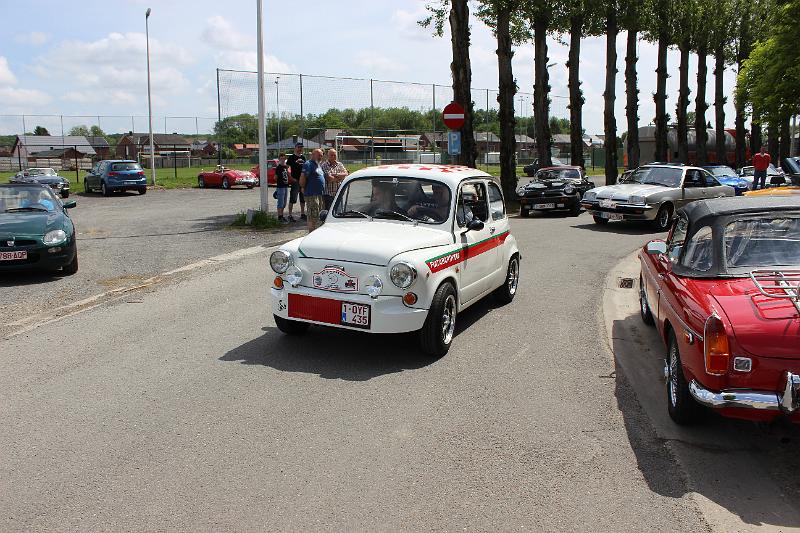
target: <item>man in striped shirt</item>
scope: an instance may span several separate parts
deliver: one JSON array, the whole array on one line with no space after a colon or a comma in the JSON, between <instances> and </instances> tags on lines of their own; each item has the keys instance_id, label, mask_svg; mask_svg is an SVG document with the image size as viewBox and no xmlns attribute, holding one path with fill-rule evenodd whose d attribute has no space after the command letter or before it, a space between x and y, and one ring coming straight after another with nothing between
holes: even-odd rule
<instances>
[{"instance_id":1,"label":"man in striped shirt","mask_svg":"<svg viewBox=\"0 0 800 533\"><path fill-rule=\"evenodd\" d=\"M348 174L348 172L342 163L338 161L338 155L335 149L330 149L327 154L325 161L321 164L321 168L324 174L326 183L325 193L323 196L326 210L330 210L334 198L343 180Z\"/></svg>"}]
</instances>

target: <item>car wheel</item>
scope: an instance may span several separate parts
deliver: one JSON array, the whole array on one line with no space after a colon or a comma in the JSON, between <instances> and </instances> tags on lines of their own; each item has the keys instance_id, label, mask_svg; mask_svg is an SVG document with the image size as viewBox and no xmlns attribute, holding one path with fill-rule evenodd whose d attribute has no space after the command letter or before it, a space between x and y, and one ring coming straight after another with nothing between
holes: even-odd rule
<instances>
[{"instance_id":1,"label":"car wheel","mask_svg":"<svg viewBox=\"0 0 800 533\"><path fill-rule=\"evenodd\" d=\"M67 276L71 276L78 272L79 263L78 262L78 255L76 250L75 258L68 264L63 267L63 274Z\"/></svg>"},{"instance_id":2,"label":"car wheel","mask_svg":"<svg viewBox=\"0 0 800 533\"><path fill-rule=\"evenodd\" d=\"M83 183L84 185L84 193L88 194L92 192L91 188L90 188L86 179L85 178Z\"/></svg>"},{"instance_id":3,"label":"car wheel","mask_svg":"<svg viewBox=\"0 0 800 533\"><path fill-rule=\"evenodd\" d=\"M222 188L224 189L228 189L230 188L230 184L228 178L226 177L224 177L222 183Z\"/></svg>"},{"instance_id":4,"label":"car wheel","mask_svg":"<svg viewBox=\"0 0 800 533\"><path fill-rule=\"evenodd\" d=\"M205 184L204 179L202 176L198 176L198 188L205 188Z\"/></svg>"},{"instance_id":5,"label":"car wheel","mask_svg":"<svg viewBox=\"0 0 800 533\"><path fill-rule=\"evenodd\" d=\"M642 319L645 324L650 325L654 325L654 318L651 312L642 276L640 274L639 287L639 291L640 313Z\"/></svg>"},{"instance_id":6,"label":"car wheel","mask_svg":"<svg viewBox=\"0 0 800 533\"><path fill-rule=\"evenodd\" d=\"M105 182L101 182L101 192L103 196L107 197L111 195L111 190L107 187Z\"/></svg>"},{"instance_id":7,"label":"car wheel","mask_svg":"<svg viewBox=\"0 0 800 533\"><path fill-rule=\"evenodd\" d=\"M674 332L670 331L668 343L667 380L666 392L669 416L676 423L680 425L687 425L696 421L699 415L699 406L692 397L683 371L678 344Z\"/></svg>"},{"instance_id":8,"label":"car wheel","mask_svg":"<svg viewBox=\"0 0 800 533\"><path fill-rule=\"evenodd\" d=\"M138 189L138 191L139 195L143 195L147 193L147 189L146 187L142 187Z\"/></svg>"},{"instance_id":9,"label":"car wheel","mask_svg":"<svg viewBox=\"0 0 800 533\"><path fill-rule=\"evenodd\" d=\"M666 205L662 205L657 214L654 223L657 229L661 231L666 231L670 228L672 220L672 207L668 204L664 204Z\"/></svg>"},{"instance_id":10,"label":"car wheel","mask_svg":"<svg viewBox=\"0 0 800 533\"><path fill-rule=\"evenodd\" d=\"M524 218L528 218L530 215L530 211L527 209L521 209L520 212L520 217Z\"/></svg>"},{"instance_id":11,"label":"car wheel","mask_svg":"<svg viewBox=\"0 0 800 533\"><path fill-rule=\"evenodd\" d=\"M454 335L457 312L457 305L455 289L450 282L444 282L437 290L433 298L431 306L424 324L420 332L420 344L422 351L431 356L436 357L444 356L448 352Z\"/></svg>"},{"instance_id":12,"label":"car wheel","mask_svg":"<svg viewBox=\"0 0 800 533\"><path fill-rule=\"evenodd\" d=\"M496 301L503 305L510 304L513 300L517 291L520 274L520 267L519 256L515 254L510 260L508 265L506 278L504 284L494 291L493 295Z\"/></svg>"},{"instance_id":13,"label":"car wheel","mask_svg":"<svg viewBox=\"0 0 800 533\"><path fill-rule=\"evenodd\" d=\"M310 324L306 323L287 319L274 315L274 318L276 325L281 332L288 335L300 335L306 332Z\"/></svg>"},{"instance_id":14,"label":"car wheel","mask_svg":"<svg viewBox=\"0 0 800 533\"><path fill-rule=\"evenodd\" d=\"M61 197L65 199L69 197L69 191L62 191L61 193Z\"/></svg>"},{"instance_id":15,"label":"car wheel","mask_svg":"<svg viewBox=\"0 0 800 533\"><path fill-rule=\"evenodd\" d=\"M598 216L593 215L593 219L596 224L600 225L604 225L608 224L609 220L605 218Z\"/></svg>"},{"instance_id":16,"label":"car wheel","mask_svg":"<svg viewBox=\"0 0 800 533\"><path fill-rule=\"evenodd\" d=\"M570 210L570 215L574 217L578 217L581 213L581 208L580 199L578 199L578 201Z\"/></svg>"},{"instance_id":17,"label":"car wheel","mask_svg":"<svg viewBox=\"0 0 800 533\"><path fill-rule=\"evenodd\" d=\"M246 185L247 189L253 189L255 185L247 185L247 187Z\"/></svg>"}]
</instances>

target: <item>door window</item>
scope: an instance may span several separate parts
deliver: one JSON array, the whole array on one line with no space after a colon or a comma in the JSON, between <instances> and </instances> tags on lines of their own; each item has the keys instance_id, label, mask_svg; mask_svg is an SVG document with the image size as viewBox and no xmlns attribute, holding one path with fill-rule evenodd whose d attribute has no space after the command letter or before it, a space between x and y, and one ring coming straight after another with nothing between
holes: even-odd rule
<instances>
[{"instance_id":1,"label":"door window","mask_svg":"<svg viewBox=\"0 0 800 533\"><path fill-rule=\"evenodd\" d=\"M686 177L684 183L684 187L701 187L706 186L699 170L687 170Z\"/></svg>"},{"instance_id":2,"label":"door window","mask_svg":"<svg viewBox=\"0 0 800 533\"><path fill-rule=\"evenodd\" d=\"M492 220L500 220L505 217L505 213L503 200L501 192L498 186L494 182L489 182L489 204Z\"/></svg>"},{"instance_id":3,"label":"door window","mask_svg":"<svg viewBox=\"0 0 800 533\"><path fill-rule=\"evenodd\" d=\"M703 177L705 184L706 187L714 187L722 185L716 180L716 178L709 172L704 172Z\"/></svg>"},{"instance_id":4,"label":"door window","mask_svg":"<svg viewBox=\"0 0 800 533\"><path fill-rule=\"evenodd\" d=\"M713 231L711 226L705 226L697 231L689 241L686 246L686 250L682 264L688 268L699 271L707 271L711 269L713 257Z\"/></svg>"},{"instance_id":5,"label":"door window","mask_svg":"<svg viewBox=\"0 0 800 533\"><path fill-rule=\"evenodd\" d=\"M485 186L481 183L469 183L462 186L457 213L457 221L460 226L464 226L471 220L476 218L484 222L488 222L488 207Z\"/></svg>"},{"instance_id":6,"label":"door window","mask_svg":"<svg viewBox=\"0 0 800 533\"><path fill-rule=\"evenodd\" d=\"M668 242L668 255L673 262L676 262L680 256L686 236L688 227L688 220L680 215L676 220Z\"/></svg>"}]
</instances>

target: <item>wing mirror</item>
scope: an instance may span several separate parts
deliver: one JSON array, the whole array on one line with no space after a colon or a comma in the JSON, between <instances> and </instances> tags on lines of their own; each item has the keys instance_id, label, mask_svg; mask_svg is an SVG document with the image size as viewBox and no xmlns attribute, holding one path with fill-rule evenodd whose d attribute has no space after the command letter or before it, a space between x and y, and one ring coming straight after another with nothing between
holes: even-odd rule
<instances>
[{"instance_id":1,"label":"wing mirror","mask_svg":"<svg viewBox=\"0 0 800 533\"><path fill-rule=\"evenodd\" d=\"M321 222L325 222L326 219L328 214L328 210L321 210L318 215Z\"/></svg>"},{"instance_id":2,"label":"wing mirror","mask_svg":"<svg viewBox=\"0 0 800 533\"><path fill-rule=\"evenodd\" d=\"M484 222L476 218L474 218L468 222L466 226L466 231L481 231L484 227Z\"/></svg>"},{"instance_id":3,"label":"wing mirror","mask_svg":"<svg viewBox=\"0 0 800 533\"><path fill-rule=\"evenodd\" d=\"M75 200L70 200L62 203L62 207L66 209L75 208L77 204Z\"/></svg>"},{"instance_id":4,"label":"wing mirror","mask_svg":"<svg viewBox=\"0 0 800 533\"><path fill-rule=\"evenodd\" d=\"M646 248L646 252L650 255L661 255L667 253L667 245L665 241L661 240L654 240L647 243Z\"/></svg>"}]
</instances>

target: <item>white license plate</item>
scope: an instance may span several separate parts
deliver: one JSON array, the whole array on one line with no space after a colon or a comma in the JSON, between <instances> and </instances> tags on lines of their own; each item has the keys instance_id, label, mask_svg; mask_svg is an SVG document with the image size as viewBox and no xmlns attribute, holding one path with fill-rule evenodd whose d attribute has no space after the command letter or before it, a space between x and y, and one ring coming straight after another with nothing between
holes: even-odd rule
<instances>
[{"instance_id":1,"label":"white license plate","mask_svg":"<svg viewBox=\"0 0 800 533\"><path fill-rule=\"evenodd\" d=\"M611 221L622 221L623 219L623 215L618 213L598 212L596 213L602 218L607 219Z\"/></svg>"},{"instance_id":2,"label":"white license plate","mask_svg":"<svg viewBox=\"0 0 800 533\"><path fill-rule=\"evenodd\" d=\"M617 203L610 199L601 199L599 202L599 206L602 208L615 208Z\"/></svg>"},{"instance_id":3,"label":"white license plate","mask_svg":"<svg viewBox=\"0 0 800 533\"><path fill-rule=\"evenodd\" d=\"M0 252L0 261L8 261L23 260L27 259L27 251L15 251L13 252Z\"/></svg>"},{"instance_id":4,"label":"white license plate","mask_svg":"<svg viewBox=\"0 0 800 533\"><path fill-rule=\"evenodd\" d=\"M554 209L556 204L552 203L545 203L543 204L535 204L532 209L538 209L536 210L545 209Z\"/></svg>"},{"instance_id":5,"label":"white license plate","mask_svg":"<svg viewBox=\"0 0 800 533\"><path fill-rule=\"evenodd\" d=\"M358 304L347 302L341 302L341 324L359 328L370 329L370 306L365 304Z\"/></svg>"}]
</instances>

